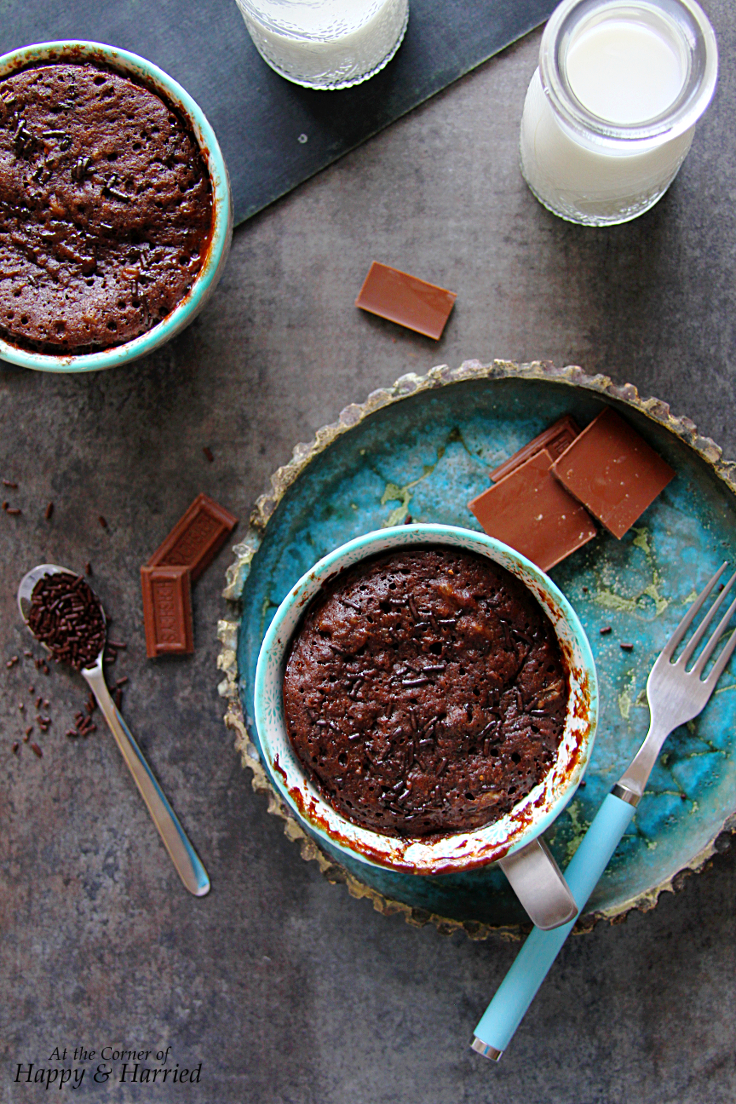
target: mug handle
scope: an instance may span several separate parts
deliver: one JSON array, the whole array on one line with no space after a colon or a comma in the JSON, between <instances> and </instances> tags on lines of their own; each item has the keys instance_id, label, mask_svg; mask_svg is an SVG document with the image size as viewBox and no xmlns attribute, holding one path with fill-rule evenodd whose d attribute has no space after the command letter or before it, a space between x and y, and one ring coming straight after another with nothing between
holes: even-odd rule
<instances>
[{"instance_id":1,"label":"mug handle","mask_svg":"<svg viewBox=\"0 0 736 1104\"><path fill-rule=\"evenodd\" d=\"M566 924L577 915L578 907L563 874L547 846L541 838L537 838L500 860L499 864L520 901L535 926L543 930L550 930Z\"/></svg>"}]
</instances>

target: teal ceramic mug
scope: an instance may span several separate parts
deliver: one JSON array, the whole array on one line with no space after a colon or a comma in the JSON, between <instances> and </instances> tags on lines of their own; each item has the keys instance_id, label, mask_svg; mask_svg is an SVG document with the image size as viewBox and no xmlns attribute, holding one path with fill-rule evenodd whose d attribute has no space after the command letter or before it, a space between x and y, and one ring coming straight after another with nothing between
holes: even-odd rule
<instances>
[{"instance_id":1,"label":"teal ceramic mug","mask_svg":"<svg viewBox=\"0 0 736 1104\"><path fill-rule=\"evenodd\" d=\"M594 738L598 707L597 679L590 646L575 611L553 582L525 557L493 538L457 527L429 524L415 524L372 532L348 542L323 558L294 585L279 607L265 635L256 668L254 703L255 719L261 750L271 780L302 825L319 840L365 863L425 875L462 871L500 860L529 843L548 828L574 794L586 768ZM541 782L505 816L478 829L433 837L404 839L380 834L349 821L334 809L311 780L291 747L284 720L283 681L288 647L310 602L335 574L381 552L418 545L440 545L485 556L509 571L528 588L552 623L569 675L569 696L563 736L555 762Z\"/></svg>"},{"instance_id":2,"label":"teal ceramic mug","mask_svg":"<svg viewBox=\"0 0 736 1104\"><path fill-rule=\"evenodd\" d=\"M188 293L165 318L146 332L122 344L79 355L54 355L23 348L0 336L0 359L31 369L60 373L92 371L129 363L158 349L190 324L208 300L219 280L226 262L232 237L232 200L227 168L214 131L201 109L184 88L165 72L146 59L122 49L101 43L75 40L63 40L26 46L0 56L0 80L28 67L61 61L94 63L116 71L145 85L175 107L191 129L201 150L210 175L213 203L212 233L202 266Z\"/></svg>"}]
</instances>

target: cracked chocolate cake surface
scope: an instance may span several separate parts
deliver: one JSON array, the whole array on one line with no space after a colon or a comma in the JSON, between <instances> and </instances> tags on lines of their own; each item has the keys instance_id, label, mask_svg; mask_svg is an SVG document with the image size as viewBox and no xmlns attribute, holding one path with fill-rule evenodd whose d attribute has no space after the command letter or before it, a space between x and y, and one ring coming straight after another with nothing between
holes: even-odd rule
<instances>
[{"instance_id":1,"label":"cracked chocolate cake surface","mask_svg":"<svg viewBox=\"0 0 736 1104\"><path fill-rule=\"evenodd\" d=\"M483 556L440 546L393 551L356 565L326 585L310 606L288 652L284 683L284 702L288 734L296 755L332 806L351 821L384 834L409 837L476 829L504 815L540 782L554 762L563 733L569 689L568 676L551 622L529 591L505 569Z\"/></svg>"},{"instance_id":2,"label":"cracked chocolate cake surface","mask_svg":"<svg viewBox=\"0 0 736 1104\"><path fill-rule=\"evenodd\" d=\"M63 355L94 351L126 342L154 327L185 297L202 267L211 234L213 214L212 191L207 167L195 138L176 110L152 90L108 68L62 61L28 68L0 81L0 331L10 342L42 352Z\"/></svg>"}]
</instances>

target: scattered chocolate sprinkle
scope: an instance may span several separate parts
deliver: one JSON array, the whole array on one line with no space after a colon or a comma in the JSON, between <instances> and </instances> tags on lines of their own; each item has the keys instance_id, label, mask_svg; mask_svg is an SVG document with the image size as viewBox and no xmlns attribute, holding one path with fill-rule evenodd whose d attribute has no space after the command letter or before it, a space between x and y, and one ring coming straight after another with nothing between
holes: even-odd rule
<instances>
[{"instance_id":1,"label":"scattered chocolate sprinkle","mask_svg":"<svg viewBox=\"0 0 736 1104\"><path fill-rule=\"evenodd\" d=\"M587 593L588 591L588 587L586 586L582 586L582 589L583 593Z\"/></svg>"},{"instance_id":2,"label":"scattered chocolate sprinkle","mask_svg":"<svg viewBox=\"0 0 736 1104\"><path fill-rule=\"evenodd\" d=\"M117 689L114 694L114 698L115 704L118 710L122 707L122 689Z\"/></svg>"},{"instance_id":3,"label":"scattered chocolate sprinkle","mask_svg":"<svg viewBox=\"0 0 736 1104\"><path fill-rule=\"evenodd\" d=\"M99 514L98 519L99 524L102 528L107 529L108 525L107 521L105 517Z\"/></svg>"},{"instance_id":4,"label":"scattered chocolate sprinkle","mask_svg":"<svg viewBox=\"0 0 736 1104\"><path fill-rule=\"evenodd\" d=\"M92 575L92 567L90 562L85 563L85 573L88 577Z\"/></svg>"},{"instance_id":5,"label":"scattered chocolate sprinkle","mask_svg":"<svg viewBox=\"0 0 736 1104\"><path fill-rule=\"evenodd\" d=\"M75 738L79 736L78 730L74 729L70 729L66 731L66 736L70 738Z\"/></svg>"},{"instance_id":6,"label":"scattered chocolate sprinkle","mask_svg":"<svg viewBox=\"0 0 736 1104\"><path fill-rule=\"evenodd\" d=\"M211 450L208 446L203 446L203 453L206 459L211 463L214 461L214 456Z\"/></svg>"},{"instance_id":7,"label":"scattered chocolate sprinkle","mask_svg":"<svg viewBox=\"0 0 736 1104\"><path fill-rule=\"evenodd\" d=\"M19 702L18 705L18 709L21 713L25 711L25 706L23 702Z\"/></svg>"},{"instance_id":8,"label":"scattered chocolate sprinkle","mask_svg":"<svg viewBox=\"0 0 736 1104\"><path fill-rule=\"evenodd\" d=\"M122 650L126 649L127 645L126 643L117 641L110 640L108 643L108 647L115 650Z\"/></svg>"},{"instance_id":9,"label":"scattered chocolate sprinkle","mask_svg":"<svg viewBox=\"0 0 736 1104\"><path fill-rule=\"evenodd\" d=\"M115 686L120 687L126 684L129 680L129 676L124 676L116 680Z\"/></svg>"},{"instance_id":10,"label":"scattered chocolate sprinkle","mask_svg":"<svg viewBox=\"0 0 736 1104\"><path fill-rule=\"evenodd\" d=\"M6 668L11 668L17 664L19 660L17 655L13 655L6 663Z\"/></svg>"},{"instance_id":11,"label":"scattered chocolate sprinkle","mask_svg":"<svg viewBox=\"0 0 736 1104\"><path fill-rule=\"evenodd\" d=\"M686 794L684 792L680 792L680 799L683 801L687 800Z\"/></svg>"},{"instance_id":12,"label":"scattered chocolate sprinkle","mask_svg":"<svg viewBox=\"0 0 736 1104\"><path fill-rule=\"evenodd\" d=\"M117 188L120 182L117 174L113 173L108 180L103 186L103 192L123 202L129 203L131 197Z\"/></svg>"},{"instance_id":13,"label":"scattered chocolate sprinkle","mask_svg":"<svg viewBox=\"0 0 736 1104\"><path fill-rule=\"evenodd\" d=\"M33 732L33 726L31 725L25 729L25 735L28 736Z\"/></svg>"},{"instance_id":14,"label":"scattered chocolate sprinkle","mask_svg":"<svg viewBox=\"0 0 736 1104\"><path fill-rule=\"evenodd\" d=\"M12 746L12 752L17 754L19 750L21 744L17 741L15 741Z\"/></svg>"},{"instance_id":15,"label":"scattered chocolate sprinkle","mask_svg":"<svg viewBox=\"0 0 736 1104\"><path fill-rule=\"evenodd\" d=\"M25 652L24 650L24 656L28 658L33 658L33 654L30 650L26 650Z\"/></svg>"},{"instance_id":16,"label":"scattered chocolate sprinkle","mask_svg":"<svg viewBox=\"0 0 736 1104\"><path fill-rule=\"evenodd\" d=\"M620 649L627 651L631 651L634 647L633 643L628 643L620 642Z\"/></svg>"},{"instance_id":17,"label":"scattered chocolate sprinkle","mask_svg":"<svg viewBox=\"0 0 736 1104\"><path fill-rule=\"evenodd\" d=\"M36 699L35 705L37 709L40 709L43 700L41 696L38 696Z\"/></svg>"},{"instance_id":18,"label":"scattered chocolate sprinkle","mask_svg":"<svg viewBox=\"0 0 736 1104\"><path fill-rule=\"evenodd\" d=\"M2 485L10 489L18 489L18 483L4 479L2 481Z\"/></svg>"},{"instance_id":19,"label":"scattered chocolate sprinkle","mask_svg":"<svg viewBox=\"0 0 736 1104\"><path fill-rule=\"evenodd\" d=\"M71 171L71 176L74 181L79 182L83 181L92 160L88 157L79 157L72 166Z\"/></svg>"},{"instance_id":20,"label":"scattered chocolate sprinkle","mask_svg":"<svg viewBox=\"0 0 736 1104\"><path fill-rule=\"evenodd\" d=\"M44 514L45 520L50 520L53 514L54 508L54 504L52 500L47 505Z\"/></svg>"},{"instance_id":21,"label":"scattered chocolate sprinkle","mask_svg":"<svg viewBox=\"0 0 736 1104\"><path fill-rule=\"evenodd\" d=\"M585 788L587 784L585 779L582 779L579 784L579 788L581 789Z\"/></svg>"},{"instance_id":22,"label":"scattered chocolate sprinkle","mask_svg":"<svg viewBox=\"0 0 736 1104\"><path fill-rule=\"evenodd\" d=\"M9 515L16 516L21 515L22 512L20 508L16 507L5 506L3 503L6 513Z\"/></svg>"},{"instance_id":23,"label":"scattered chocolate sprinkle","mask_svg":"<svg viewBox=\"0 0 736 1104\"><path fill-rule=\"evenodd\" d=\"M608 625L609 626L605 626L600 629L600 635L606 635L611 633L612 631L612 626Z\"/></svg>"},{"instance_id":24,"label":"scattered chocolate sprinkle","mask_svg":"<svg viewBox=\"0 0 736 1104\"><path fill-rule=\"evenodd\" d=\"M43 757L43 753L39 745L34 742L30 744L30 746L36 756L40 758Z\"/></svg>"}]
</instances>

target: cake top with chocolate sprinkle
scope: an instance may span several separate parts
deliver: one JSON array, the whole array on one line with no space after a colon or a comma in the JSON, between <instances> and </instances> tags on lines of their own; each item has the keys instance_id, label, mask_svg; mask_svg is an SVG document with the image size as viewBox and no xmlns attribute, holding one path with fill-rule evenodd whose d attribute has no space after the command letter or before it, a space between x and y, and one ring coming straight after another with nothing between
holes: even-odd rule
<instances>
[{"instance_id":1,"label":"cake top with chocolate sprinkle","mask_svg":"<svg viewBox=\"0 0 736 1104\"><path fill-rule=\"evenodd\" d=\"M326 586L309 609L287 657L284 690L287 731L298 758L329 801L344 817L387 835L416 836L474 829L505 815L542 780L554 762L563 733L568 695L568 677L552 624L527 588L507 571L485 557L444 547L397 550L355 566Z\"/></svg>"},{"instance_id":2,"label":"cake top with chocolate sprinkle","mask_svg":"<svg viewBox=\"0 0 736 1104\"><path fill-rule=\"evenodd\" d=\"M63 354L91 351L129 341L159 323L187 293L201 268L211 235L213 208L209 174L197 141L175 109L154 91L117 72L90 64L59 62L25 69L0 81L0 330L8 340L40 351Z\"/></svg>"}]
</instances>

